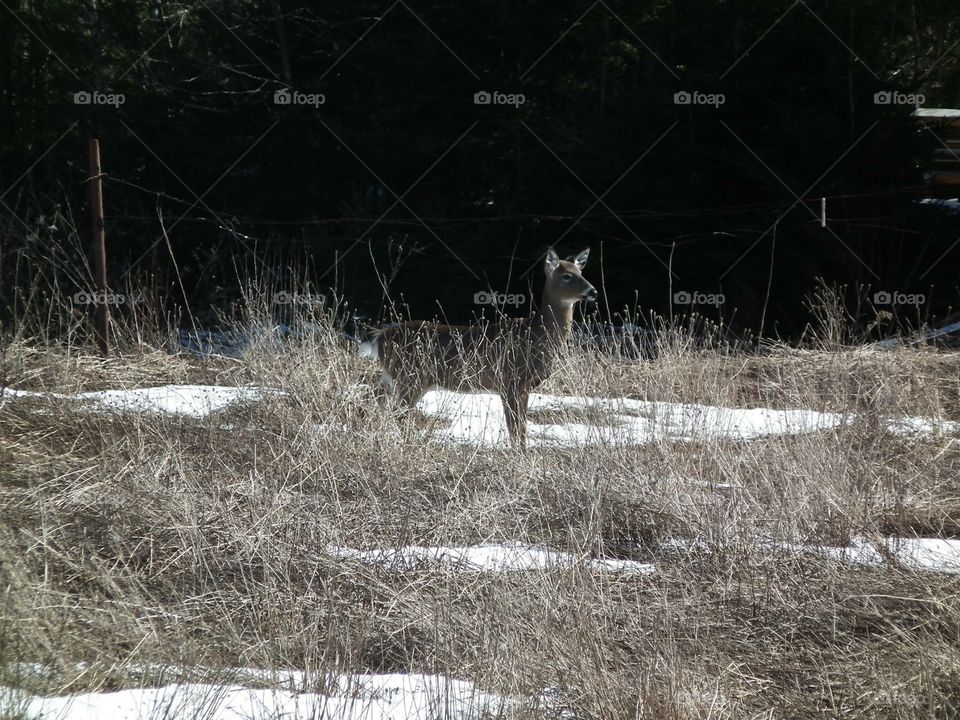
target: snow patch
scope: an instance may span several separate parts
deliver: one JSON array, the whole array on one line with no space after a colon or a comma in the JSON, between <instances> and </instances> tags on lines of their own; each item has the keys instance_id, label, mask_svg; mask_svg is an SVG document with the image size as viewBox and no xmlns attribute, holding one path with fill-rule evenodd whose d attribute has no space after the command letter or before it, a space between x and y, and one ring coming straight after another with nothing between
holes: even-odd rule
<instances>
[{"instance_id":1,"label":"snow patch","mask_svg":"<svg viewBox=\"0 0 960 720\"><path fill-rule=\"evenodd\" d=\"M913 569L955 574L960 574L960 540L956 539L934 538L885 538L884 543L884 549L902 566Z\"/></svg>"},{"instance_id":2,"label":"snow patch","mask_svg":"<svg viewBox=\"0 0 960 720\"><path fill-rule=\"evenodd\" d=\"M125 390L110 390L82 393L74 395L30 391L7 388L3 391L4 396L16 398L29 397L79 401L92 403L100 409L122 412L144 412L201 418L238 403L262 400L282 393L265 388L198 385L166 385L156 387Z\"/></svg>"},{"instance_id":3,"label":"snow patch","mask_svg":"<svg viewBox=\"0 0 960 720\"><path fill-rule=\"evenodd\" d=\"M528 406L535 420L537 412L550 411L569 412L573 421L579 416L597 417L602 423L574 422L549 424L527 423L530 445L571 447L594 443L614 445L639 445L669 440L692 442L725 439L747 441L769 436L810 433L837 428L856 419L854 414L825 413L804 409L737 408L706 405L644 401L625 398L599 398L532 394ZM4 388L0 398L41 398L87 402L97 409L121 412L144 412L201 418L241 402L259 401L284 394L278 390L253 386L167 385L157 387L99 391L71 395ZM508 445L508 435L499 396L485 393L461 393L438 389L427 392L417 406L423 414L443 420L446 426L434 432L440 442L489 446ZM888 431L903 435L924 436L958 432L960 423L927 418L905 416L885 420ZM349 392L358 397L365 388L356 384Z\"/></svg>"},{"instance_id":4,"label":"snow patch","mask_svg":"<svg viewBox=\"0 0 960 720\"><path fill-rule=\"evenodd\" d=\"M790 542L765 538L753 539L752 548L773 552L782 552L795 555L813 555L849 564L865 566L879 566L888 564L908 570L960 574L960 540L940 538L915 538L885 537L874 542L862 536L853 536L847 546L837 546ZM668 538L660 542L661 548L686 552L711 553L714 546L700 538Z\"/></svg>"},{"instance_id":5,"label":"snow patch","mask_svg":"<svg viewBox=\"0 0 960 720\"><path fill-rule=\"evenodd\" d=\"M201 717L211 720L243 720L277 718L297 719L334 718L341 720L430 720L436 718L476 718L502 715L507 702L501 696L480 690L473 683L441 676L416 674L328 675L325 694L282 689L255 689L234 685L175 684L157 688L138 688L119 691L54 697L33 696L18 690L0 687L0 698L4 707L16 711L16 715L43 720L97 720L103 718L114 720L166 720L173 717Z\"/></svg>"},{"instance_id":6,"label":"snow patch","mask_svg":"<svg viewBox=\"0 0 960 720\"><path fill-rule=\"evenodd\" d=\"M602 425L571 422L560 424L540 424L528 421L528 441L530 445L570 447L593 443L616 445L645 444L668 440L691 442L723 439L746 441L772 436L810 433L834 429L857 419L853 414L820 412L804 409L738 408L706 405L646 401L624 398L601 398L531 394L528 410L535 416L538 411L569 411L573 419L580 415L595 415L604 421ZM436 389L425 393L417 408L426 415L446 420L447 426L435 432L440 442L488 445L507 445L508 435L499 396L485 393L465 393ZM889 419L886 427L892 432L908 435L930 435L942 432L957 432L960 423L913 417Z\"/></svg>"},{"instance_id":7,"label":"snow patch","mask_svg":"<svg viewBox=\"0 0 960 720\"><path fill-rule=\"evenodd\" d=\"M459 571L476 573L491 572L495 573L546 570L575 566L581 564L595 571L631 574L652 574L655 570L653 565L629 560L589 558L549 549L527 546L520 543L506 543L456 547L438 546L409 546L394 548L363 550L334 546L327 547L327 552L333 556L396 570L409 570L432 566L439 566Z\"/></svg>"}]
</instances>

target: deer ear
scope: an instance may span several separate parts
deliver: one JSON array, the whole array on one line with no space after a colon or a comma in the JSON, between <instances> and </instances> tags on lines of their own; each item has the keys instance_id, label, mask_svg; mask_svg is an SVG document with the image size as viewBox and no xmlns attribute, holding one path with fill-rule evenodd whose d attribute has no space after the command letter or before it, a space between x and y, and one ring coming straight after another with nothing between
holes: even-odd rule
<instances>
[{"instance_id":1,"label":"deer ear","mask_svg":"<svg viewBox=\"0 0 960 720\"><path fill-rule=\"evenodd\" d=\"M544 267L546 275L550 275L555 271L559 264L560 260L555 250L552 247L548 249Z\"/></svg>"},{"instance_id":2,"label":"deer ear","mask_svg":"<svg viewBox=\"0 0 960 720\"><path fill-rule=\"evenodd\" d=\"M590 250L587 248L582 251L574 258L573 262L582 270L585 266L587 262Z\"/></svg>"}]
</instances>

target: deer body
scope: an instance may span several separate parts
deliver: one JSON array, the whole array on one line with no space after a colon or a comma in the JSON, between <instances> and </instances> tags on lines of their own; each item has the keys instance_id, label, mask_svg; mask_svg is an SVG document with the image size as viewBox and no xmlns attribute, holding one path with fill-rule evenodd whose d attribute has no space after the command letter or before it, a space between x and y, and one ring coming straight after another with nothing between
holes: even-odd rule
<instances>
[{"instance_id":1,"label":"deer body","mask_svg":"<svg viewBox=\"0 0 960 720\"><path fill-rule=\"evenodd\" d=\"M596 299L596 289L580 274L590 252L586 249L572 261L561 261L551 247L544 262L547 279L538 312L528 319L512 319L469 326L452 326L430 321L407 322L380 331L374 339L361 345L361 354L378 359L384 368L380 384L403 405L413 406L431 386L454 390L484 390L498 393L502 400L507 426L512 443L525 446L527 406L530 392L549 377L559 353L571 334L574 307L578 301Z\"/></svg>"}]
</instances>

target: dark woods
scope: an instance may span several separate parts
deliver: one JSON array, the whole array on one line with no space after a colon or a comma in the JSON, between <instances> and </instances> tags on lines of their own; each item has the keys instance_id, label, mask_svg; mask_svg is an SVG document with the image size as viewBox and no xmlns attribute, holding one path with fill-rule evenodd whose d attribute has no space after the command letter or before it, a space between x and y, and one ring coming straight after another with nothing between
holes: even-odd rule
<instances>
[{"instance_id":1,"label":"dark woods","mask_svg":"<svg viewBox=\"0 0 960 720\"><path fill-rule=\"evenodd\" d=\"M110 288L148 287L167 311L188 304L196 320L206 324L240 298L243 282L254 278L281 292L293 288L342 297L368 317L385 314L384 284L397 309L459 322L485 309L490 292L504 299L507 314L525 315L542 282L539 262L549 244L561 250L592 246L603 317L629 306L676 314L697 312L755 332L797 334L810 319L803 301L820 279L848 287L848 299L915 322L954 306L960 225L950 207L920 199L957 194L925 188L924 171L946 145L910 119L914 107L960 107L960 27L954 2L518 2L172 2L11 1L0 8L0 275L3 318L10 323L26 295L44 296L56 314L90 284L86 138L101 139ZM878 293L924 296L922 305L876 304Z\"/></svg>"}]
</instances>

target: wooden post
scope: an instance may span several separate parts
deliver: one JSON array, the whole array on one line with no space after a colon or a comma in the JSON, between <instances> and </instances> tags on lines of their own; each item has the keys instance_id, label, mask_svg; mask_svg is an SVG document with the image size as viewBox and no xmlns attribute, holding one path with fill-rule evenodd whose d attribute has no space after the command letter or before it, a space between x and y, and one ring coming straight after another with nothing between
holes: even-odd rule
<instances>
[{"instance_id":1,"label":"wooden post","mask_svg":"<svg viewBox=\"0 0 960 720\"><path fill-rule=\"evenodd\" d=\"M97 342L102 357L108 357L108 302L106 279L106 259L102 191L102 177L98 139L88 139L89 167L90 197L93 237L94 268L96 287L96 296L95 301Z\"/></svg>"}]
</instances>

